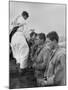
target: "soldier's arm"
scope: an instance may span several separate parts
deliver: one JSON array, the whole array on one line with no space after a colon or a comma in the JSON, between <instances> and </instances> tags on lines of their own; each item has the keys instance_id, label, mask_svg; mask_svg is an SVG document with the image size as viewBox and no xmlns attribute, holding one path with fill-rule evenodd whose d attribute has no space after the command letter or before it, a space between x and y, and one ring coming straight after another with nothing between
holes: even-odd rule
<instances>
[{"instance_id":1,"label":"soldier's arm","mask_svg":"<svg viewBox=\"0 0 68 90\"><path fill-rule=\"evenodd\" d=\"M48 64L48 54L50 53L48 51L43 51L40 53L40 55L39 55L40 57L39 57L39 60L38 60L39 62L37 63L36 68L43 69L45 67L45 70ZM41 57L43 57L41 58ZM41 55L42 54L42 55ZM41 60L42 59L42 60Z\"/></svg>"},{"instance_id":2,"label":"soldier's arm","mask_svg":"<svg viewBox=\"0 0 68 90\"><path fill-rule=\"evenodd\" d=\"M32 57L32 61L35 61L37 63L38 60L36 58L38 57L38 53L40 49L40 48L37 47L37 45L34 45L33 48Z\"/></svg>"},{"instance_id":3,"label":"soldier's arm","mask_svg":"<svg viewBox=\"0 0 68 90\"><path fill-rule=\"evenodd\" d=\"M54 81L55 84L59 84L57 83L62 80L64 78L65 70L65 57L66 59L65 55L64 55L60 56L60 57L57 63L59 65L57 65L55 74Z\"/></svg>"}]
</instances>

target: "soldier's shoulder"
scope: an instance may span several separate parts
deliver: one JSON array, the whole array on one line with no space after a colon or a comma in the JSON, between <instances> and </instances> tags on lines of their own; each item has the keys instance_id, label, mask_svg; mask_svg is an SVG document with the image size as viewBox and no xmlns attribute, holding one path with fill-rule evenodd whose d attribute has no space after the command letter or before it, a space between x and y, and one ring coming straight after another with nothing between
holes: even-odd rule
<instances>
[{"instance_id":1,"label":"soldier's shoulder","mask_svg":"<svg viewBox=\"0 0 68 90\"><path fill-rule=\"evenodd\" d=\"M44 53L49 53L50 51L47 47L43 47L42 50L43 53L46 54Z\"/></svg>"},{"instance_id":2,"label":"soldier's shoulder","mask_svg":"<svg viewBox=\"0 0 68 90\"><path fill-rule=\"evenodd\" d=\"M61 47L59 47L59 50L58 48L56 55L57 53L57 57L59 57L65 55L66 55L66 49Z\"/></svg>"}]
</instances>

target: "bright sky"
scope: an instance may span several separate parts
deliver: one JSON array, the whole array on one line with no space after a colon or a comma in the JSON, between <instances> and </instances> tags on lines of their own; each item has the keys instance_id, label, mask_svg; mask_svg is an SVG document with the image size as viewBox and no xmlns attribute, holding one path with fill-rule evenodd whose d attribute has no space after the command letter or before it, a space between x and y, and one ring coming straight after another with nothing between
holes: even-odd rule
<instances>
[{"instance_id":1,"label":"bright sky","mask_svg":"<svg viewBox=\"0 0 68 90\"><path fill-rule=\"evenodd\" d=\"M51 31L57 31L57 32L60 36L64 36L65 38L65 26L66 28L65 21L66 23L65 19L66 13L65 15L66 11L65 13L66 9L66 6L65 5L55 4L51 4L43 3L45 4L41 3L32 3L28 2L30 3L26 2L10 2L10 22L11 22L13 18L20 14L21 12L25 10L29 12L30 17L29 22L30 22L29 26L32 28L35 28L36 32L45 32L45 34L46 34Z\"/></svg>"}]
</instances>

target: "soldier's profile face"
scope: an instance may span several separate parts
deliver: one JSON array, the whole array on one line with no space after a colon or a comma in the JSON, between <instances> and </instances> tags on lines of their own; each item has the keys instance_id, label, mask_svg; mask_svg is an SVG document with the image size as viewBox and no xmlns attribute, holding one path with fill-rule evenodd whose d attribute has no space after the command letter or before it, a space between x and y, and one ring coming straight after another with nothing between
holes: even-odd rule
<instances>
[{"instance_id":1,"label":"soldier's profile face","mask_svg":"<svg viewBox=\"0 0 68 90\"><path fill-rule=\"evenodd\" d=\"M52 41L48 38L46 38L46 46L50 48L54 47L53 46L53 41Z\"/></svg>"},{"instance_id":2,"label":"soldier's profile face","mask_svg":"<svg viewBox=\"0 0 68 90\"><path fill-rule=\"evenodd\" d=\"M40 41L39 36L38 34L35 39L35 43L38 44L39 44Z\"/></svg>"},{"instance_id":3,"label":"soldier's profile face","mask_svg":"<svg viewBox=\"0 0 68 90\"><path fill-rule=\"evenodd\" d=\"M28 19L27 15L24 15L23 17L25 20Z\"/></svg>"},{"instance_id":4,"label":"soldier's profile face","mask_svg":"<svg viewBox=\"0 0 68 90\"><path fill-rule=\"evenodd\" d=\"M35 34L33 34L32 39L35 39Z\"/></svg>"}]
</instances>

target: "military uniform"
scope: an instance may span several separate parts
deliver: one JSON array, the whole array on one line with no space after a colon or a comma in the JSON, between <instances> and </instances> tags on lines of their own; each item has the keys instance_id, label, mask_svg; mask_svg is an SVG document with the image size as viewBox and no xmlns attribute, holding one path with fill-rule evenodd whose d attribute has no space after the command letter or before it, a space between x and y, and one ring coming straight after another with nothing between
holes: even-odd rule
<instances>
[{"instance_id":1,"label":"military uniform","mask_svg":"<svg viewBox=\"0 0 68 90\"><path fill-rule=\"evenodd\" d=\"M49 61L49 65L47 73L47 79L48 77L47 81L47 85L65 85L66 83L66 57L65 48L57 47L53 52L51 56L50 63ZM49 80L50 79L52 80Z\"/></svg>"},{"instance_id":2,"label":"military uniform","mask_svg":"<svg viewBox=\"0 0 68 90\"><path fill-rule=\"evenodd\" d=\"M44 77L44 72L47 72L49 62L50 58L49 60L50 56L49 58L50 52L50 50L43 46L39 46L35 54L35 56L33 61L33 63L34 61L33 66L35 70L35 76L37 80L37 82L39 85L38 81L39 79L43 79Z\"/></svg>"}]
</instances>

